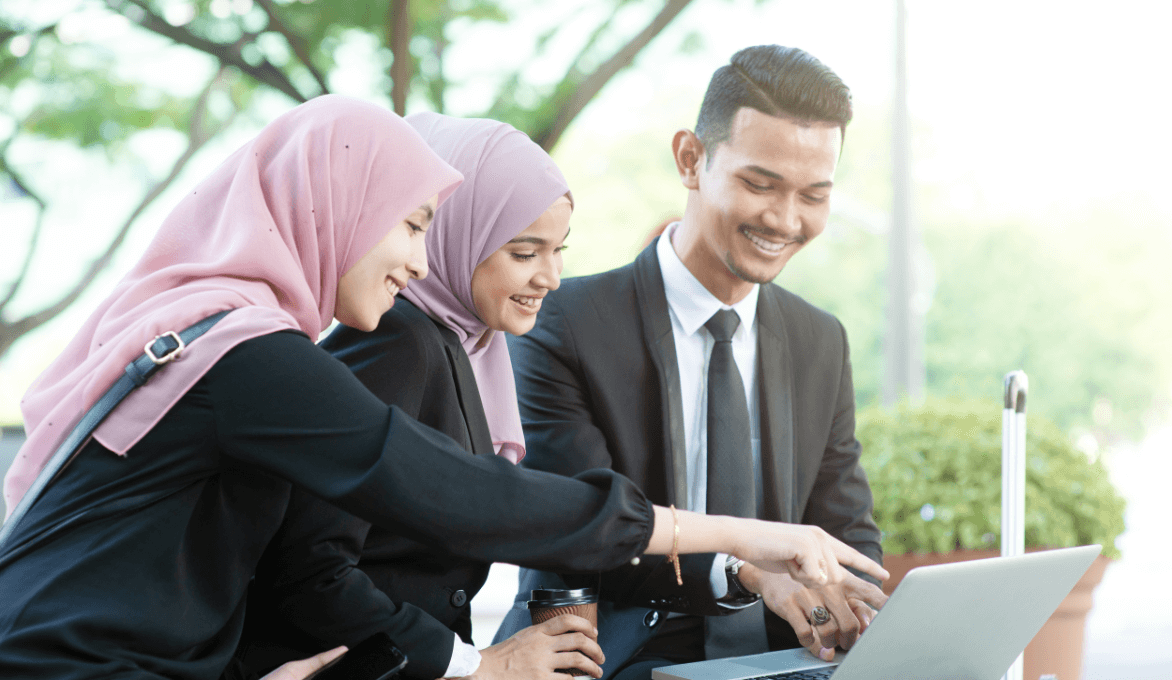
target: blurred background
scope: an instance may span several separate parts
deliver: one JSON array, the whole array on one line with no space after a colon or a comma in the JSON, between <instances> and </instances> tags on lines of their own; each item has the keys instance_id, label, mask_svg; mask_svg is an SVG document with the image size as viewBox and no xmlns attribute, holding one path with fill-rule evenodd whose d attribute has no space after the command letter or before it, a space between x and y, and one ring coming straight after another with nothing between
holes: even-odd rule
<instances>
[{"instance_id":1,"label":"blurred background","mask_svg":"<svg viewBox=\"0 0 1172 680\"><path fill-rule=\"evenodd\" d=\"M1121 558L1107 572L1088 626L1086 678L1166 678L1172 600L1160 577L1171 557L1160 502L1171 465L1172 336L1172 197L1172 130L1162 120L1171 100L1166 30L1172 11L1164 2L1130 0L1111 3L992 0L978 5L910 0L559 0L0 0L0 426L0 467L5 469L21 439L19 397L139 255L178 198L275 115L324 91L353 95L405 112L429 110L507 120L553 152L577 199L565 275L588 274L627 263L636 255L649 229L682 212L684 196L669 156L672 133L693 124L708 77L739 48L768 42L803 47L836 71L853 90L855 110L836 179L830 227L776 281L839 316L849 332L859 406L943 396L984 398L998 411L1003 374L1021 368L1030 374L1030 413L1056 422L1089 459L1101 463L1129 504ZM515 586L504 567L477 600L477 641L485 646Z\"/></svg>"}]
</instances>

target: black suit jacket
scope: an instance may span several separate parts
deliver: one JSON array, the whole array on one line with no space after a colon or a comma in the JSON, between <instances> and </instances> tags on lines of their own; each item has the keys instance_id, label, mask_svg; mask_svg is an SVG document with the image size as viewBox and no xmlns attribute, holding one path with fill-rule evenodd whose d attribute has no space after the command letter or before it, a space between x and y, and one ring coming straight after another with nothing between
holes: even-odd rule
<instances>
[{"instance_id":1,"label":"black suit jacket","mask_svg":"<svg viewBox=\"0 0 1172 680\"><path fill-rule=\"evenodd\" d=\"M685 432L673 332L654 242L630 265L601 274L568 280L546 297L535 329L510 344L526 438L526 466L568 475L599 467L611 468L633 479L655 504L684 504L686 499ZM871 516L872 496L859 460L861 448L854 435L854 397L846 333L837 319L773 283L761 287L757 312L763 494L760 516L764 519L817 525L880 563L880 533ZM642 564L603 576L603 595L624 604L702 614L719 614L707 577L712 555L686 561L689 573L684 589L676 586L663 559L644 559ZM766 616L771 648L795 644L792 632L780 617ZM605 648L608 670L622 664ZM523 574L521 600L529 582Z\"/></svg>"},{"instance_id":2,"label":"black suit jacket","mask_svg":"<svg viewBox=\"0 0 1172 680\"><path fill-rule=\"evenodd\" d=\"M470 601L486 580L490 564L449 556L405 537L369 524L294 486L283 526L262 557L249 593L248 614L238 656L252 669L265 670L343 643L352 645L377 631L387 631L409 657L407 676L431 680L444 674L452 654L454 632L471 643ZM472 369L456 335L404 299L399 299L371 334L340 326L319 344L347 365L363 383L385 403L401 407L407 414L451 437L472 454L492 454L492 443ZM362 571L338 568L343 561Z\"/></svg>"}]
</instances>

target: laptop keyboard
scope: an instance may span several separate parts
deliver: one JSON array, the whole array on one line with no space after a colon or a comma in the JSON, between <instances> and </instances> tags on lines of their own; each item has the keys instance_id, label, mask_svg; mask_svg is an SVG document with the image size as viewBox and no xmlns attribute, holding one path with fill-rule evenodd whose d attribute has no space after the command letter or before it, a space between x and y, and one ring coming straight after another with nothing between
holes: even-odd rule
<instances>
[{"instance_id":1,"label":"laptop keyboard","mask_svg":"<svg viewBox=\"0 0 1172 680\"><path fill-rule=\"evenodd\" d=\"M835 667L823 668L757 676L752 680L828 680L833 674Z\"/></svg>"}]
</instances>

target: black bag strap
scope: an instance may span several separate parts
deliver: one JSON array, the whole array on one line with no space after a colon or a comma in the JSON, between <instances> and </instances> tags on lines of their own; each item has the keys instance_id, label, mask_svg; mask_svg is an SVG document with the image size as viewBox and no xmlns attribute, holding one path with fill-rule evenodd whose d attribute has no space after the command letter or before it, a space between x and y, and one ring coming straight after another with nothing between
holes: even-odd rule
<instances>
[{"instance_id":1,"label":"black bag strap","mask_svg":"<svg viewBox=\"0 0 1172 680\"><path fill-rule=\"evenodd\" d=\"M142 385L166 364L179 358L187 345L208 331L232 310L228 309L208 317L178 333L171 331L158 336L144 347L144 353L126 366L124 373L98 400L82 417L70 433L54 452L0 530L0 555L4 552L5 543L19 522L80 446L85 443L95 429L131 391Z\"/></svg>"}]
</instances>

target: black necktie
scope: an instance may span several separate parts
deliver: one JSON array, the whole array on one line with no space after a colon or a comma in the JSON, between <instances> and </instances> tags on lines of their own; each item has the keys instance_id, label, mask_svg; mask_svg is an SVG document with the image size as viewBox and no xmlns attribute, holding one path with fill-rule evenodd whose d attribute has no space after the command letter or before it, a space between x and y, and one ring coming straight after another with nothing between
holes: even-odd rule
<instances>
[{"instance_id":1,"label":"black necktie","mask_svg":"<svg viewBox=\"0 0 1172 680\"><path fill-rule=\"evenodd\" d=\"M707 513L745 517L756 517L755 483L753 469L749 414L743 381L733 354L732 337L741 320L734 310L719 310L705 325L715 340L708 369L707 429Z\"/></svg>"},{"instance_id":2,"label":"black necktie","mask_svg":"<svg viewBox=\"0 0 1172 680\"><path fill-rule=\"evenodd\" d=\"M707 513L756 518L757 507L752 456L749 414L743 380L733 354L732 337L741 320L734 310L718 310L705 325L715 341L709 364L707 387ZM768 650L762 605L757 604L727 616L707 617L705 621L705 657L711 659L764 652Z\"/></svg>"}]
</instances>

